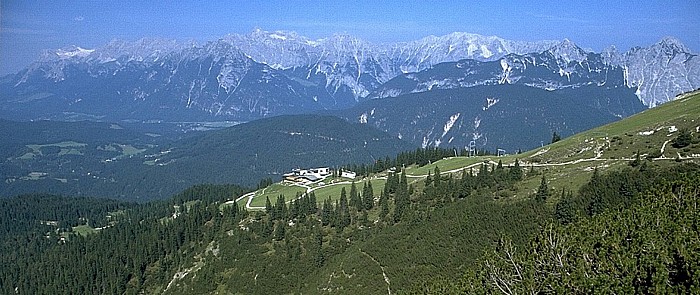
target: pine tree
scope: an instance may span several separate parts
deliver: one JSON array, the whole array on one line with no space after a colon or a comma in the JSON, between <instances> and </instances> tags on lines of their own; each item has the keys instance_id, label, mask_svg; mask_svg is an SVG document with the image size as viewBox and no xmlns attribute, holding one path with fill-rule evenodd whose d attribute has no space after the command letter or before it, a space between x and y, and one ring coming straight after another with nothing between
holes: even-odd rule
<instances>
[{"instance_id":1,"label":"pine tree","mask_svg":"<svg viewBox=\"0 0 700 295\"><path fill-rule=\"evenodd\" d=\"M541 202L545 202L547 198L549 195L549 191L547 182L545 177L543 174L540 185L538 188L535 198L536 201Z\"/></svg>"},{"instance_id":2,"label":"pine tree","mask_svg":"<svg viewBox=\"0 0 700 295\"><path fill-rule=\"evenodd\" d=\"M318 228L314 230L314 238L315 242L311 248L314 258L314 262L315 266L319 268L322 267L325 262L325 255L324 255L322 247L323 243L323 237L321 232Z\"/></svg>"},{"instance_id":3,"label":"pine tree","mask_svg":"<svg viewBox=\"0 0 700 295\"><path fill-rule=\"evenodd\" d=\"M682 148L687 146L691 144L692 142L692 136L689 129L687 128L681 128L679 131L678 135L672 142L672 146L675 148Z\"/></svg>"},{"instance_id":4,"label":"pine tree","mask_svg":"<svg viewBox=\"0 0 700 295\"><path fill-rule=\"evenodd\" d=\"M316 196L314 192L311 192L309 196L308 205L308 214L313 214L317 213L318 209Z\"/></svg>"},{"instance_id":5,"label":"pine tree","mask_svg":"<svg viewBox=\"0 0 700 295\"><path fill-rule=\"evenodd\" d=\"M382 193L379 200L381 209L380 214L380 218L383 219L386 217L389 212L388 199L388 198L387 194L383 193Z\"/></svg>"},{"instance_id":6,"label":"pine tree","mask_svg":"<svg viewBox=\"0 0 700 295\"><path fill-rule=\"evenodd\" d=\"M270 215L273 220L279 220L285 218L284 213L285 204L284 202L284 198L282 195L278 195L278 196L275 203L272 208L272 214Z\"/></svg>"},{"instance_id":7,"label":"pine tree","mask_svg":"<svg viewBox=\"0 0 700 295\"><path fill-rule=\"evenodd\" d=\"M405 190L403 191L407 191L408 185L407 179L406 172L407 171L403 170L402 171L399 183L399 188Z\"/></svg>"},{"instance_id":8,"label":"pine tree","mask_svg":"<svg viewBox=\"0 0 700 295\"><path fill-rule=\"evenodd\" d=\"M280 241L284 239L285 237L285 226L286 226L284 221L280 221L276 222L274 231L273 236L273 237L275 240Z\"/></svg>"},{"instance_id":9,"label":"pine tree","mask_svg":"<svg viewBox=\"0 0 700 295\"><path fill-rule=\"evenodd\" d=\"M358 210L358 211L362 209L362 203L361 196L358 194L356 184L354 181L351 183L350 194L350 204Z\"/></svg>"},{"instance_id":10,"label":"pine tree","mask_svg":"<svg viewBox=\"0 0 700 295\"><path fill-rule=\"evenodd\" d=\"M362 213L359 221L360 225L364 226L368 226L369 224L367 211L363 211Z\"/></svg>"},{"instance_id":11,"label":"pine tree","mask_svg":"<svg viewBox=\"0 0 700 295\"><path fill-rule=\"evenodd\" d=\"M357 192L356 186L354 180L351 185L350 196L350 206L355 207L357 211L361 211L364 208L361 195Z\"/></svg>"},{"instance_id":12,"label":"pine tree","mask_svg":"<svg viewBox=\"0 0 700 295\"><path fill-rule=\"evenodd\" d=\"M342 189L341 191L341 196L339 202L336 206L337 216L339 222L338 225L341 229L349 225L350 225L351 221L349 210L348 200L344 194L342 194Z\"/></svg>"},{"instance_id":13,"label":"pine tree","mask_svg":"<svg viewBox=\"0 0 700 295\"><path fill-rule=\"evenodd\" d=\"M321 221L323 226L331 225L332 223L332 219L333 211L332 204L330 198L329 198L323 202L321 212Z\"/></svg>"},{"instance_id":14,"label":"pine tree","mask_svg":"<svg viewBox=\"0 0 700 295\"><path fill-rule=\"evenodd\" d=\"M518 181L522 179L523 175L522 169L520 166L519 161L520 160L516 159L514 164L509 170L509 179L512 181Z\"/></svg>"},{"instance_id":15,"label":"pine tree","mask_svg":"<svg viewBox=\"0 0 700 295\"><path fill-rule=\"evenodd\" d=\"M365 210L369 210L373 208L374 204L374 198L372 185L370 180L366 182L363 188L363 206Z\"/></svg>"},{"instance_id":16,"label":"pine tree","mask_svg":"<svg viewBox=\"0 0 700 295\"><path fill-rule=\"evenodd\" d=\"M409 197L407 192L407 188L401 186L396 195L395 200L395 205L393 217L394 223L398 223L401 219L405 210L409 207L410 203Z\"/></svg>"},{"instance_id":17,"label":"pine tree","mask_svg":"<svg viewBox=\"0 0 700 295\"><path fill-rule=\"evenodd\" d=\"M266 197L266 206L265 204L266 212L269 215L273 214L272 213L272 205L269 199L269 197Z\"/></svg>"},{"instance_id":18,"label":"pine tree","mask_svg":"<svg viewBox=\"0 0 700 295\"><path fill-rule=\"evenodd\" d=\"M572 195L570 191L567 195L562 188L562 196L556 206L555 211L555 215L558 221L564 224L572 223L575 219L576 214L574 205L572 199Z\"/></svg>"},{"instance_id":19,"label":"pine tree","mask_svg":"<svg viewBox=\"0 0 700 295\"><path fill-rule=\"evenodd\" d=\"M553 132L551 143L553 143L557 142L561 140L561 136L555 131L556 132Z\"/></svg>"},{"instance_id":20,"label":"pine tree","mask_svg":"<svg viewBox=\"0 0 700 295\"><path fill-rule=\"evenodd\" d=\"M263 225L262 235L267 238L268 236L269 238L272 233L274 228L274 224L271 218L267 218Z\"/></svg>"},{"instance_id":21,"label":"pine tree","mask_svg":"<svg viewBox=\"0 0 700 295\"><path fill-rule=\"evenodd\" d=\"M434 171L434 176L433 185L434 187L438 187L440 185L441 179L441 172L438 166L436 164Z\"/></svg>"},{"instance_id":22,"label":"pine tree","mask_svg":"<svg viewBox=\"0 0 700 295\"><path fill-rule=\"evenodd\" d=\"M641 165L641 161L639 149L636 154L635 159L628 164L632 167L639 167L637 166Z\"/></svg>"}]
</instances>

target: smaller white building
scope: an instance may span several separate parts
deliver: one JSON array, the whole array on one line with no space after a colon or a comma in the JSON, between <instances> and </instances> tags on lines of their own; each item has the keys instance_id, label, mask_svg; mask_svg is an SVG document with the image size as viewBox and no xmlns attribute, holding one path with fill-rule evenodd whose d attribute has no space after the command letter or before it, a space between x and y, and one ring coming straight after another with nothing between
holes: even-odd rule
<instances>
[{"instance_id":1,"label":"smaller white building","mask_svg":"<svg viewBox=\"0 0 700 295\"><path fill-rule=\"evenodd\" d=\"M322 167L318 168L310 169L310 171L312 174L316 174L320 176L326 176L331 174L330 172L330 168L326 167Z\"/></svg>"},{"instance_id":2,"label":"smaller white building","mask_svg":"<svg viewBox=\"0 0 700 295\"><path fill-rule=\"evenodd\" d=\"M341 177L346 178L355 179L356 177L356 173L351 171L347 171L343 170L345 171L341 171Z\"/></svg>"}]
</instances>

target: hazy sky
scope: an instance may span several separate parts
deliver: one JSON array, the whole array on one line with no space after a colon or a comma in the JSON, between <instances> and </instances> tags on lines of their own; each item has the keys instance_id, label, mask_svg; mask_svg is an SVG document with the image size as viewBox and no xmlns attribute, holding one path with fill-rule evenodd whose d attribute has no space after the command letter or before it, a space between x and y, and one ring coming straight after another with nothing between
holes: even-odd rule
<instances>
[{"instance_id":1,"label":"hazy sky","mask_svg":"<svg viewBox=\"0 0 700 295\"><path fill-rule=\"evenodd\" d=\"M641 1L605 0L591 1L391 1L299 1L293 0L271 1L64 1L0 0L0 74L14 73L25 67L37 58L44 49L55 49L71 45L89 48L101 46L113 39L137 40L142 37L158 37L204 41L217 39L228 33L250 33L255 27L267 30L290 30L312 38L322 38L337 33L347 33L372 42L386 42L414 40L429 35L442 35L457 31L497 36L512 40L570 39L580 46L598 51L610 45L616 45L621 52L635 46L649 46L665 36L675 36L696 53L700 48L700 0L672 1L655 0Z\"/></svg>"}]
</instances>

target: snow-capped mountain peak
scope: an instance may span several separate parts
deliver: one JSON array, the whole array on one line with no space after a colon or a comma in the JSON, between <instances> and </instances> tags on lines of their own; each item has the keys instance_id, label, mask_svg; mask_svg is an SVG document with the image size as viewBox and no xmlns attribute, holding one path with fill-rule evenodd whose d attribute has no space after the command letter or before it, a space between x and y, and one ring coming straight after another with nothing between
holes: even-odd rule
<instances>
[{"instance_id":1,"label":"snow-capped mountain peak","mask_svg":"<svg viewBox=\"0 0 700 295\"><path fill-rule=\"evenodd\" d=\"M568 39L564 39L564 40L547 50L556 57L561 58L567 62L573 61L580 62L586 59L588 54L587 52Z\"/></svg>"},{"instance_id":2,"label":"snow-capped mountain peak","mask_svg":"<svg viewBox=\"0 0 700 295\"><path fill-rule=\"evenodd\" d=\"M85 57L89 55L95 51L94 49L85 49L78 46L72 46L68 47L56 50L55 53L60 59L76 57Z\"/></svg>"},{"instance_id":3,"label":"snow-capped mountain peak","mask_svg":"<svg viewBox=\"0 0 700 295\"><path fill-rule=\"evenodd\" d=\"M691 53L691 50L684 45L681 41L674 37L668 36L667 36L663 38L655 45L661 47L662 49L668 53Z\"/></svg>"}]
</instances>

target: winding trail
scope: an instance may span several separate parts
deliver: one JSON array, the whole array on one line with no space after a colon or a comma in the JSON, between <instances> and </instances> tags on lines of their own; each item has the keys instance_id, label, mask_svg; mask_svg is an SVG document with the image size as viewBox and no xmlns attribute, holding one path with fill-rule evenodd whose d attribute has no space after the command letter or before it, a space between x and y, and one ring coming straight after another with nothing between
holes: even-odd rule
<instances>
[{"instance_id":1,"label":"winding trail","mask_svg":"<svg viewBox=\"0 0 700 295\"><path fill-rule=\"evenodd\" d=\"M663 144L660 151L661 151L661 154L660 158L665 158L664 154L665 150L667 144L673 140L666 140Z\"/></svg>"},{"instance_id":2,"label":"winding trail","mask_svg":"<svg viewBox=\"0 0 700 295\"><path fill-rule=\"evenodd\" d=\"M386 282L387 286L387 290L389 295L392 295L389 277L387 275L385 271L385 268L373 257L361 249L359 249L359 251L368 257L377 264L380 268L381 269L384 280Z\"/></svg>"}]
</instances>

